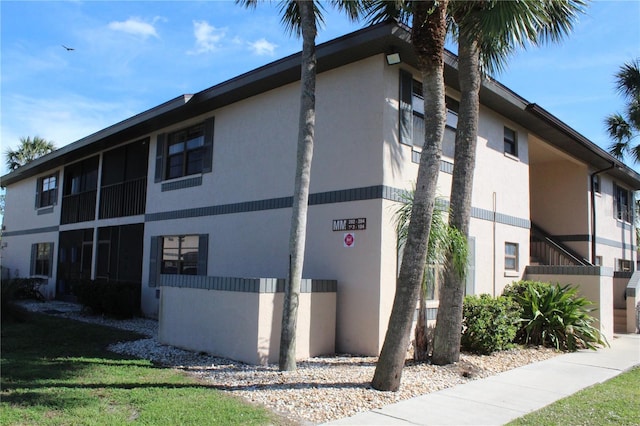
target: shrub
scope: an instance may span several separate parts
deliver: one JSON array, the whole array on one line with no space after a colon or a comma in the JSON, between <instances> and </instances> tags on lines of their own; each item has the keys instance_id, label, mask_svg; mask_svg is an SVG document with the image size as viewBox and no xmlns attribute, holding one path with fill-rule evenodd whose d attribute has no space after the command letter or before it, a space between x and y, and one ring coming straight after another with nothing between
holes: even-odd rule
<instances>
[{"instance_id":1,"label":"shrub","mask_svg":"<svg viewBox=\"0 0 640 426\"><path fill-rule=\"evenodd\" d=\"M589 313L593 311L592 303L583 297L578 297L578 289L570 285L563 286L531 281L522 281L505 287L504 295L513 299L522 309L522 324L516 339L521 343L554 347L558 350L573 351L584 348L596 349L597 345L607 345L606 341L597 328L591 324L596 320Z\"/></svg>"},{"instance_id":2,"label":"shrub","mask_svg":"<svg viewBox=\"0 0 640 426\"><path fill-rule=\"evenodd\" d=\"M520 312L518 305L510 298L501 296L496 298L485 294L478 296L468 296L464 298L463 315L463 333L461 339L461 346L463 350L482 354L490 354L495 351L507 349L512 346L513 340L519 328Z\"/></svg>"},{"instance_id":3,"label":"shrub","mask_svg":"<svg viewBox=\"0 0 640 426\"><path fill-rule=\"evenodd\" d=\"M80 280L72 284L73 292L78 298L79 302L96 314L103 314L113 316L119 318L130 318L138 313L140 297L140 284L136 282Z\"/></svg>"},{"instance_id":4,"label":"shrub","mask_svg":"<svg viewBox=\"0 0 640 426\"><path fill-rule=\"evenodd\" d=\"M0 316L2 321L16 321L23 322L27 320L29 315L27 311L18 305L16 304L16 300L24 298L22 296L26 291L26 289L30 284L29 280L24 278L16 278L12 279L4 280L0 283L0 307L1 311Z\"/></svg>"}]
</instances>

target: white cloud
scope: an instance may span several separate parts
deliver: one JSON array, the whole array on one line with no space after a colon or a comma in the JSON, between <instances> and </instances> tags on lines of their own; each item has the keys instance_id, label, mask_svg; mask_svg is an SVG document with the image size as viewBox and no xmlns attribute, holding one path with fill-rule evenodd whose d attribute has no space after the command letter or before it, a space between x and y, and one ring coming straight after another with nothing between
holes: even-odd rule
<instances>
[{"instance_id":1,"label":"white cloud","mask_svg":"<svg viewBox=\"0 0 640 426\"><path fill-rule=\"evenodd\" d=\"M195 44L195 49L187 52L189 54L198 54L211 52L216 50L219 46L220 41L226 36L226 28L217 28L204 21L193 21Z\"/></svg>"},{"instance_id":2,"label":"white cloud","mask_svg":"<svg viewBox=\"0 0 640 426\"><path fill-rule=\"evenodd\" d=\"M144 21L138 18L130 18L125 21L113 21L108 24L109 29L122 32L143 38L154 37L159 38L159 37L153 24ZM161 18L155 17L152 23L156 22Z\"/></svg>"},{"instance_id":3,"label":"white cloud","mask_svg":"<svg viewBox=\"0 0 640 426\"><path fill-rule=\"evenodd\" d=\"M252 43L250 42L248 43L250 47L254 54L261 56L274 56L275 50L278 46L275 44L268 41L264 38L262 38Z\"/></svg>"}]
</instances>

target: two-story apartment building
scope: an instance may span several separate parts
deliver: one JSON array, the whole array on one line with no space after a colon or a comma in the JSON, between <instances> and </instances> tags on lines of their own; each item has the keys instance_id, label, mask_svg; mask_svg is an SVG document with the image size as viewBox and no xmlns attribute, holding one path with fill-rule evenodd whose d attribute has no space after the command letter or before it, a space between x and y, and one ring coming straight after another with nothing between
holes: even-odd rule
<instances>
[{"instance_id":1,"label":"two-story apartment building","mask_svg":"<svg viewBox=\"0 0 640 426\"><path fill-rule=\"evenodd\" d=\"M14 276L40 275L48 278L47 297L72 297L70 283L79 278L137 281L141 283L141 311L148 317L160 317L161 338L169 343L258 363L276 359L279 300L247 299L249 295L277 294L277 284L249 278L286 278L288 263L288 242L296 153L300 55L295 54L192 95L184 95L79 140L2 177L2 185L7 188L2 260ZM422 145L423 106L420 80L406 28L385 22L317 46L318 72L316 103L316 140L312 171L304 278L334 281L308 285L310 292L331 293L333 298L305 305L311 316L305 324L307 340L323 340L315 334L328 332L327 345L304 354L332 351L377 355L383 342L394 293L398 264L394 218L403 191L413 187ZM637 258L632 206L634 190L640 189L639 175L536 104L528 102L496 81L486 80L482 86L477 162L472 201L471 248L467 293L499 294L508 283L531 275L563 274L565 265L573 265L572 279L590 276L596 301L612 316L614 293L614 271L632 272ZM453 145L459 96L455 55L447 53L445 74L448 115L438 194L448 198L453 164ZM257 332L244 338L235 327L245 322ZM385 59L388 52L399 53L402 62L390 65ZM243 339L254 341L241 349L226 350ZM612 318L599 318L606 332L612 331Z\"/></svg>"}]
</instances>

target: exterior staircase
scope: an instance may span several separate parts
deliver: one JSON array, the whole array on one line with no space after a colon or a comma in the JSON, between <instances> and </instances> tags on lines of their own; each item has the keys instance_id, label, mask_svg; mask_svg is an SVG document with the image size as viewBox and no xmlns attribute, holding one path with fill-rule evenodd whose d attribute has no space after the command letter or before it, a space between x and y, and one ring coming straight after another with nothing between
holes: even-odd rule
<instances>
[{"instance_id":1,"label":"exterior staircase","mask_svg":"<svg viewBox=\"0 0 640 426\"><path fill-rule=\"evenodd\" d=\"M614 333L627 333L627 318L626 309L614 308Z\"/></svg>"},{"instance_id":2,"label":"exterior staircase","mask_svg":"<svg viewBox=\"0 0 640 426\"><path fill-rule=\"evenodd\" d=\"M562 243L556 240L547 232L532 222L531 226L530 245L530 265L537 265L562 266L594 266L592 263Z\"/></svg>"}]
</instances>

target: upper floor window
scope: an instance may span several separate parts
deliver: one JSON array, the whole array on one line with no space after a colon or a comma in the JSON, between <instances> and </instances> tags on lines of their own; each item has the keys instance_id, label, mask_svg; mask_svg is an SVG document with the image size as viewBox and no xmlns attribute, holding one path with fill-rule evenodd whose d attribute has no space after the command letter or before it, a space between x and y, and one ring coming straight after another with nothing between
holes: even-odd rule
<instances>
[{"instance_id":1,"label":"upper floor window","mask_svg":"<svg viewBox=\"0 0 640 426\"><path fill-rule=\"evenodd\" d=\"M633 216L633 212L632 205L633 205L631 192L625 188L621 187L617 185L614 185L614 209L616 218L622 220L626 222L632 222Z\"/></svg>"},{"instance_id":2,"label":"upper floor window","mask_svg":"<svg viewBox=\"0 0 640 426\"><path fill-rule=\"evenodd\" d=\"M213 117L199 124L170 133L158 135L157 146L155 181L159 182L166 179L172 179L202 173L210 172L212 168L213 124Z\"/></svg>"},{"instance_id":3,"label":"upper floor window","mask_svg":"<svg viewBox=\"0 0 640 426\"><path fill-rule=\"evenodd\" d=\"M517 135L516 131L505 126L504 129L504 152L511 155L518 156Z\"/></svg>"},{"instance_id":4,"label":"upper floor window","mask_svg":"<svg viewBox=\"0 0 640 426\"><path fill-rule=\"evenodd\" d=\"M167 175L168 179L200 173L202 170L202 160L204 141L203 126L199 125L170 134L168 138Z\"/></svg>"},{"instance_id":5,"label":"upper floor window","mask_svg":"<svg viewBox=\"0 0 640 426\"><path fill-rule=\"evenodd\" d=\"M411 74L401 69L400 75L399 124L399 141L404 144L422 148L424 144L425 106L422 90L422 84L414 79ZM454 151L455 130L457 125L459 102L448 96L445 99L447 111L446 120L446 127L443 142L443 155L452 158Z\"/></svg>"},{"instance_id":6,"label":"upper floor window","mask_svg":"<svg viewBox=\"0 0 640 426\"><path fill-rule=\"evenodd\" d=\"M40 208L49 206L57 204L58 186L58 172L47 176L39 178L37 183L36 198L36 208Z\"/></svg>"},{"instance_id":7,"label":"upper floor window","mask_svg":"<svg viewBox=\"0 0 640 426\"><path fill-rule=\"evenodd\" d=\"M598 175L594 175L593 178L593 189L594 193L600 194L601 192L601 185L600 176Z\"/></svg>"}]
</instances>

